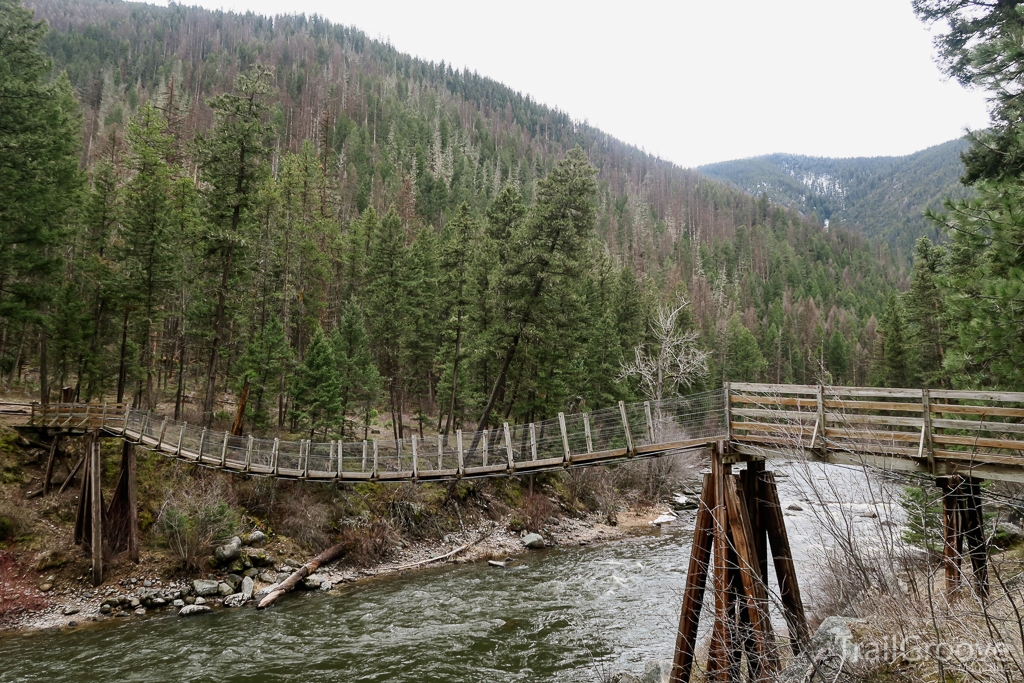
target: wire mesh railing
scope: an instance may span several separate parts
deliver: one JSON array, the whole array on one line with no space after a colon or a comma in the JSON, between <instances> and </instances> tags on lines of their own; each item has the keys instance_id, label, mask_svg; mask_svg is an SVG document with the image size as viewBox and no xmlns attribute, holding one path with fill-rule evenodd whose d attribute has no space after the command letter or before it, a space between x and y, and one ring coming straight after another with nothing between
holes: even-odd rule
<instances>
[{"instance_id":1,"label":"wire mesh railing","mask_svg":"<svg viewBox=\"0 0 1024 683\"><path fill-rule=\"evenodd\" d=\"M484 430L398 439L373 439L355 442L269 439L218 432L143 410L129 409L104 423L107 431L122 433L148 447L205 465L237 471L297 478L371 477L388 478L494 472L566 463L571 464L574 458L607 459L643 452L656 452L661 444L674 447L726 437L724 392L718 390L657 401L619 405L588 412L572 413L532 423L505 424Z\"/></svg>"}]
</instances>

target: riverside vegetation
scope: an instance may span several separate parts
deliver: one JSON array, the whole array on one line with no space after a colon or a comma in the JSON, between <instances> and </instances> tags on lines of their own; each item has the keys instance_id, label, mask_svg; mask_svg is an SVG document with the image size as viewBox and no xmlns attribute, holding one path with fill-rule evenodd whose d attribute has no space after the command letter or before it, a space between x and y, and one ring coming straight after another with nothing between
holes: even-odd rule
<instances>
[{"instance_id":1,"label":"riverside vegetation","mask_svg":"<svg viewBox=\"0 0 1024 683\"><path fill-rule=\"evenodd\" d=\"M1020 387L1020 151L1018 14L1001 4L969 18L959 2L915 2L922 17L955 20L940 45L950 76L993 91L994 128L975 134L964 159L971 198L950 202L939 216L945 242L918 241L909 272L883 243L742 192L654 157L475 73L414 59L351 28L306 16L266 17L108 1L0 0L0 117L0 279L0 386L8 396L48 401L56 388L69 387L76 400L123 400L213 428L226 429L242 403L243 428L259 434L331 439L400 438L515 422L738 381L1012 388ZM516 481L422 486L317 486L236 479L146 457L140 463L140 505L149 549L187 572L201 569L214 544L255 527L289 539L284 552L308 552L345 538L363 562L383 558L408 539L443 537L487 517L528 529L553 516L595 511L610 521L624 500L651 505L678 485L669 463L539 478L528 489ZM70 498L25 503L38 456L4 432L0 533L18 554L3 556L7 575L67 529Z\"/></svg>"}]
</instances>

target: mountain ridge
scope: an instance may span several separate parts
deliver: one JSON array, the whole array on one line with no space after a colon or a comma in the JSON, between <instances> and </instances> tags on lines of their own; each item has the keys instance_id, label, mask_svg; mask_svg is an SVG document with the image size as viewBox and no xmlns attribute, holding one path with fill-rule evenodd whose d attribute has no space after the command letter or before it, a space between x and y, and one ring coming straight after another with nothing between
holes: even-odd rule
<instances>
[{"instance_id":1,"label":"mountain ridge","mask_svg":"<svg viewBox=\"0 0 1024 683\"><path fill-rule=\"evenodd\" d=\"M714 163L696 167L704 175L756 195L765 193L771 201L794 207L806 215L816 215L820 220L852 227L870 237L882 237L905 258L909 258L915 240L924 235L936 241L941 238L937 227L922 215L927 208L939 209L946 197L959 198L969 196L971 191L960 183L963 166L959 156L969 145L965 138L957 138L908 155L875 157L821 157L779 153Z\"/></svg>"}]
</instances>

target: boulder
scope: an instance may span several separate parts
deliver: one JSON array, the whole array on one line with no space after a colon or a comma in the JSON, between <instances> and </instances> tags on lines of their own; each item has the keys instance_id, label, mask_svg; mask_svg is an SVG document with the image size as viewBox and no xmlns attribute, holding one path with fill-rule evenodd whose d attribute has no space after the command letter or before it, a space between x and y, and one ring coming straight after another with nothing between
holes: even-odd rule
<instances>
[{"instance_id":1,"label":"boulder","mask_svg":"<svg viewBox=\"0 0 1024 683\"><path fill-rule=\"evenodd\" d=\"M204 605L189 605L180 609L177 616L183 617L194 616L210 612L211 608Z\"/></svg>"},{"instance_id":2,"label":"boulder","mask_svg":"<svg viewBox=\"0 0 1024 683\"><path fill-rule=\"evenodd\" d=\"M245 577L241 584L241 594L243 597L243 601L247 601L252 598L254 587L254 583L253 579L249 577Z\"/></svg>"},{"instance_id":3,"label":"boulder","mask_svg":"<svg viewBox=\"0 0 1024 683\"><path fill-rule=\"evenodd\" d=\"M233 594L235 591L233 587L229 584L225 582L219 582L217 590L217 594L221 596L227 596Z\"/></svg>"},{"instance_id":4,"label":"boulder","mask_svg":"<svg viewBox=\"0 0 1024 683\"><path fill-rule=\"evenodd\" d=\"M260 547L266 543L267 539L266 534L259 530L255 530L244 537L243 541L245 546Z\"/></svg>"},{"instance_id":5,"label":"boulder","mask_svg":"<svg viewBox=\"0 0 1024 683\"><path fill-rule=\"evenodd\" d=\"M525 547L532 549L536 549L545 548L545 543L544 539L540 534L534 533L530 533L523 537L522 541Z\"/></svg>"},{"instance_id":6,"label":"boulder","mask_svg":"<svg viewBox=\"0 0 1024 683\"><path fill-rule=\"evenodd\" d=\"M238 559L241 555L242 549L242 543L240 538L236 536L232 538L229 542L216 548L214 552L214 559L220 565L226 565L231 563Z\"/></svg>"},{"instance_id":7,"label":"boulder","mask_svg":"<svg viewBox=\"0 0 1024 683\"><path fill-rule=\"evenodd\" d=\"M240 607L245 604L246 601L241 593L236 593L226 597L223 602L223 606L226 608L231 608Z\"/></svg>"},{"instance_id":8,"label":"boulder","mask_svg":"<svg viewBox=\"0 0 1024 683\"><path fill-rule=\"evenodd\" d=\"M139 607L134 610L133 614L136 616L144 616L146 613L147 609L143 607Z\"/></svg>"},{"instance_id":9,"label":"boulder","mask_svg":"<svg viewBox=\"0 0 1024 683\"><path fill-rule=\"evenodd\" d=\"M232 592L237 592L238 588L242 583L243 580L242 576L234 574L229 574L225 577L224 582L230 585L232 589Z\"/></svg>"},{"instance_id":10,"label":"boulder","mask_svg":"<svg viewBox=\"0 0 1024 683\"><path fill-rule=\"evenodd\" d=\"M175 599L172 604L176 608L181 608L185 606L185 601L181 599Z\"/></svg>"},{"instance_id":11,"label":"boulder","mask_svg":"<svg viewBox=\"0 0 1024 683\"><path fill-rule=\"evenodd\" d=\"M207 601L204 597L200 596L195 598L192 604L199 605L205 605Z\"/></svg>"},{"instance_id":12,"label":"boulder","mask_svg":"<svg viewBox=\"0 0 1024 683\"><path fill-rule=\"evenodd\" d=\"M301 587L306 590L318 590L323 582L323 580L319 576L311 575L302 580Z\"/></svg>"},{"instance_id":13,"label":"boulder","mask_svg":"<svg viewBox=\"0 0 1024 683\"><path fill-rule=\"evenodd\" d=\"M250 548L246 551L245 556L252 567L268 567L272 566L274 562L272 557L263 549Z\"/></svg>"},{"instance_id":14,"label":"boulder","mask_svg":"<svg viewBox=\"0 0 1024 683\"><path fill-rule=\"evenodd\" d=\"M669 660L655 660L646 663L644 673L639 679L640 683L668 683L670 678L673 663Z\"/></svg>"},{"instance_id":15,"label":"boulder","mask_svg":"<svg viewBox=\"0 0 1024 683\"><path fill-rule=\"evenodd\" d=\"M258 576L259 580L264 583L270 584L277 583L277 574L273 572L269 571L262 571Z\"/></svg>"},{"instance_id":16,"label":"boulder","mask_svg":"<svg viewBox=\"0 0 1024 683\"><path fill-rule=\"evenodd\" d=\"M193 581L193 587L194 591L197 596L209 596L217 594L218 590L218 582L214 580L204 580L198 579Z\"/></svg>"},{"instance_id":17,"label":"boulder","mask_svg":"<svg viewBox=\"0 0 1024 683\"><path fill-rule=\"evenodd\" d=\"M68 561L66 556L59 552L55 551L44 551L37 556L35 560L35 570L41 572L51 568L59 568Z\"/></svg>"},{"instance_id":18,"label":"boulder","mask_svg":"<svg viewBox=\"0 0 1024 683\"><path fill-rule=\"evenodd\" d=\"M792 511L799 512L805 509L797 503L794 502L789 504L786 508L787 510Z\"/></svg>"},{"instance_id":19,"label":"boulder","mask_svg":"<svg viewBox=\"0 0 1024 683\"><path fill-rule=\"evenodd\" d=\"M841 672L836 666L855 654L855 648L849 620L841 617L831 616L823 621L811 639L809 647L784 670L780 674L777 680L781 683L803 683L806 679L806 673L812 665L810 657L814 659L813 667L824 681L836 680Z\"/></svg>"},{"instance_id":20,"label":"boulder","mask_svg":"<svg viewBox=\"0 0 1024 683\"><path fill-rule=\"evenodd\" d=\"M1016 545L1024 541L1024 529L1012 523L998 523L995 529L995 540L996 544L1002 547L1006 547Z\"/></svg>"}]
</instances>

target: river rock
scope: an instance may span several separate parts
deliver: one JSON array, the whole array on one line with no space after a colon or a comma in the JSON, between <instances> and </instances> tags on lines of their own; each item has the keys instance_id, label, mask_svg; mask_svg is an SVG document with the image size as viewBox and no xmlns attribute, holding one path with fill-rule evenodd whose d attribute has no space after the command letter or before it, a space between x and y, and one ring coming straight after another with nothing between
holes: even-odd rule
<instances>
[{"instance_id":1,"label":"river rock","mask_svg":"<svg viewBox=\"0 0 1024 683\"><path fill-rule=\"evenodd\" d=\"M523 537L522 541L525 547L532 549L536 549L545 548L545 543L544 539L540 534L534 533L530 533Z\"/></svg>"},{"instance_id":2,"label":"river rock","mask_svg":"<svg viewBox=\"0 0 1024 683\"><path fill-rule=\"evenodd\" d=\"M200 596L195 598L192 604L199 605L205 605L207 601L204 597Z\"/></svg>"},{"instance_id":3,"label":"river rock","mask_svg":"<svg viewBox=\"0 0 1024 683\"><path fill-rule=\"evenodd\" d=\"M1012 523L1000 523L996 525L996 540L999 545L1004 546L1016 545L1024 540L1024 529Z\"/></svg>"},{"instance_id":4,"label":"river rock","mask_svg":"<svg viewBox=\"0 0 1024 683\"><path fill-rule=\"evenodd\" d=\"M134 610L133 614L136 616L144 616L146 613L147 609L143 607L139 607Z\"/></svg>"},{"instance_id":5,"label":"river rock","mask_svg":"<svg viewBox=\"0 0 1024 683\"><path fill-rule=\"evenodd\" d=\"M779 676L777 680L781 683L803 683L806 679L806 673L811 665L810 656L816 660L814 667L820 675L822 680L828 681L835 680L840 672L836 667L837 663L841 664L854 654L855 650L850 626L851 620L831 615L823 621L811 639L810 645Z\"/></svg>"},{"instance_id":6,"label":"river rock","mask_svg":"<svg viewBox=\"0 0 1024 683\"><path fill-rule=\"evenodd\" d=\"M237 592L238 588L241 584L243 580L242 576L234 574L229 574L225 577L224 582L230 585L232 589L232 592Z\"/></svg>"},{"instance_id":7,"label":"river rock","mask_svg":"<svg viewBox=\"0 0 1024 683\"><path fill-rule=\"evenodd\" d=\"M627 672L619 672L609 677L609 683L640 683L640 679L634 675Z\"/></svg>"},{"instance_id":8,"label":"river rock","mask_svg":"<svg viewBox=\"0 0 1024 683\"><path fill-rule=\"evenodd\" d=\"M272 584L278 581L276 573L269 571L263 571L258 575L258 579L263 583Z\"/></svg>"},{"instance_id":9,"label":"river rock","mask_svg":"<svg viewBox=\"0 0 1024 683\"><path fill-rule=\"evenodd\" d=\"M662 526L664 524L669 524L678 520L674 514L668 513L664 514L649 522L650 525L658 527Z\"/></svg>"},{"instance_id":10,"label":"river rock","mask_svg":"<svg viewBox=\"0 0 1024 683\"><path fill-rule=\"evenodd\" d=\"M259 530L255 530L243 538L244 545L255 547L260 547L266 543L267 538L265 533Z\"/></svg>"},{"instance_id":11,"label":"river rock","mask_svg":"<svg viewBox=\"0 0 1024 683\"><path fill-rule=\"evenodd\" d=\"M794 502L789 504L785 509L792 511L799 512L805 509L797 503Z\"/></svg>"},{"instance_id":12,"label":"river rock","mask_svg":"<svg viewBox=\"0 0 1024 683\"><path fill-rule=\"evenodd\" d=\"M221 596L227 596L233 594L235 591L233 587L229 584L225 582L219 582L217 590L217 594Z\"/></svg>"},{"instance_id":13,"label":"river rock","mask_svg":"<svg viewBox=\"0 0 1024 683\"><path fill-rule=\"evenodd\" d=\"M185 606L185 601L181 599L175 599L172 604L176 608L181 608Z\"/></svg>"},{"instance_id":14,"label":"river rock","mask_svg":"<svg viewBox=\"0 0 1024 683\"><path fill-rule=\"evenodd\" d=\"M57 551L48 550L41 553L36 557L35 564L35 570L41 572L51 568L59 568L67 562L67 557Z\"/></svg>"},{"instance_id":15,"label":"river rock","mask_svg":"<svg viewBox=\"0 0 1024 683\"><path fill-rule=\"evenodd\" d=\"M193 587L194 591L197 596L208 596L217 594L218 590L218 582L213 580L204 580L198 579L193 581Z\"/></svg>"},{"instance_id":16,"label":"river rock","mask_svg":"<svg viewBox=\"0 0 1024 683\"><path fill-rule=\"evenodd\" d=\"M205 605L189 605L180 609L177 616L183 617L194 616L210 612L211 608Z\"/></svg>"},{"instance_id":17,"label":"river rock","mask_svg":"<svg viewBox=\"0 0 1024 683\"><path fill-rule=\"evenodd\" d=\"M301 588L308 590L319 590L323 581L319 576L313 575L305 578L301 583Z\"/></svg>"},{"instance_id":18,"label":"river rock","mask_svg":"<svg viewBox=\"0 0 1024 683\"><path fill-rule=\"evenodd\" d=\"M245 577L242 582L241 587L241 593L244 597L244 601L247 601L252 598L254 587L254 583L253 579L249 577Z\"/></svg>"},{"instance_id":19,"label":"river rock","mask_svg":"<svg viewBox=\"0 0 1024 683\"><path fill-rule=\"evenodd\" d=\"M245 556L252 567L268 567L272 566L274 562L273 558L269 555L265 549L251 548L246 551Z\"/></svg>"},{"instance_id":20,"label":"river rock","mask_svg":"<svg viewBox=\"0 0 1024 683\"><path fill-rule=\"evenodd\" d=\"M39 585L39 590L42 592L47 592L53 589L53 583L45 582Z\"/></svg>"},{"instance_id":21,"label":"river rock","mask_svg":"<svg viewBox=\"0 0 1024 683\"><path fill-rule=\"evenodd\" d=\"M640 683L668 683L670 678L673 663L669 660L655 660L646 663L644 674L639 679Z\"/></svg>"},{"instance_id":22,"label":"river rock","mask_svg":"<svg viewBox=\"0 0 1024 683\"><path fill-rule=\"evenodd\" d=\"M214 557L217 563L221 565L226 565L231 563L238 559L241 555L242 549L242 543L240 538L236 536L231 539L228 543L217 547L214 552Z\"/></svg>"},{"instance_id":23,"label":"river rock","mask_svg":"<svg viewBox=\"0 0 1024 683\"><path fill-rule=\"evenodd\" d=\"M226 597L223 602L223 606L226 608L231 608L240 607L245 604L246 600L244 598L242 593L236 593Z\"/></svg>"},{"instance_id":24,"label":"river rock","mask_svg":"<svg viewBox=\"0 0 1024 683\"><path fill-rule=\"evenodd\" d=\"M99 610L100 614L106 615L111 613L112 609L110 605L105 603L100 606Z\"/></svg>"},{"instance_id":25,"label":"river rock","mask_svg":"<svg viewBox=\"0 0 1024 683\"><path fill-rule=\"evenodd\" d=\"M79 608L69 606L64 608L63 612L64 616L71 616L80 612Z\"/></svg>"}]
</instances>

